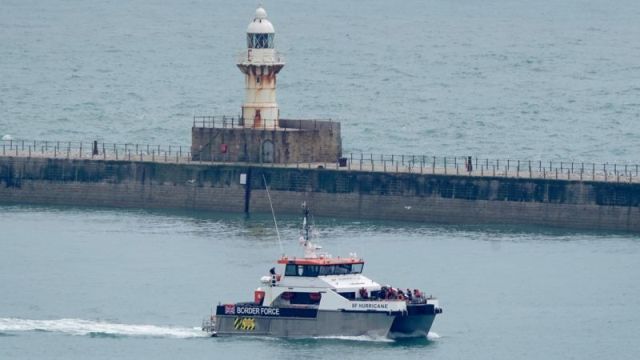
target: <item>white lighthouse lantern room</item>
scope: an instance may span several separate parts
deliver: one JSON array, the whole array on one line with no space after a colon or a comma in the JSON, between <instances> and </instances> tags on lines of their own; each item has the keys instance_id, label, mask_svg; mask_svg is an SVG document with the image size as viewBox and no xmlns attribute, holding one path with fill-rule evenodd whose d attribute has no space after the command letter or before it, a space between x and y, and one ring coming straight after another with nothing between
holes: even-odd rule
<instances>
[{"instance_id":1,"label":"white lighthouse lantern room","mask_svg":"<svg viewBox=\"0 0 640 360\"><path fill-rule=\"evenodd\" d=\"M237 65L245 76L245 99L242 108L242 121L244 127L255 128L266 128L275 129L279 127L279 111L276 99L276 77L278 73L284 66L284 60L275 49L274 43L275 33L273 25L267 18L267 14L264 8L257 7L253 21L247 27L247 50L240 54Z\"/></svg>"}]
</instances>

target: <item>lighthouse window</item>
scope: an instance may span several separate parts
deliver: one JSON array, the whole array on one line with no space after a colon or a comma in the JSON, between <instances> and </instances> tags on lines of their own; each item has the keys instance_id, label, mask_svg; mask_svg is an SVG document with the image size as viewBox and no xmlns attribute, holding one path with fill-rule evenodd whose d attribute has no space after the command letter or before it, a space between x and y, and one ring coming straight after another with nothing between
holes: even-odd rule
<instances>
[{"instance_id":1,"label":"lighthouse window","mask_svg":"<svg viewBox=\"0 0 640 360\"><path fill-rule=\"evenodd\" d=\"M259 84L261 80L260 76L257 76L256 78L256 82Z\"/></svg>"},{"instance_id":2,"label":"lighthouse window","mask_svg":"<svg viewBox=\"0 0 640 360\"><path fill-rule=\"evenodd\" d=\"M267 34L263 33L261 34L247 34L247 44L249 48L261 49L272 48L274 47L274 34Z\"/></svg>"}]
</instances>

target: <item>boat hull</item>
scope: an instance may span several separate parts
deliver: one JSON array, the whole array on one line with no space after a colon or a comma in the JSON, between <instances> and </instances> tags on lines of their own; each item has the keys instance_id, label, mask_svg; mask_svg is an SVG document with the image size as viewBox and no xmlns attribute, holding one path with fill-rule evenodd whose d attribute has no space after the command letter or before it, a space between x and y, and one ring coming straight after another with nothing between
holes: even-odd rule
<instances>
[{"instance_id":1,"label":"boat hull","mask_svg":"<svg viewBox=\"0 0 640 360\"><path fill-rule=\"evenodd\" d=\"M303 313L294 314L283 312L285 316L262 316L258 314L243 314L239 315L223 314L219 310L215 320L215 335L220 336L234 335L249 336L269 336L295 338L344 336L349 337L364 336L374 338L426 337L435 318L437 309L430 305L426 305L431 311L386 312L374 311L346 311L314 310Z\"/></svg>"},{"instance_id":2,"label":"boat hull","mask_svg":"<svg viewBox=\"0 0 640 360\"><path fill-rule=\"evenodd\" d=\"M435 315L417 315L413 316L396 316L387 337L396 339L399 338L426 337L435 319Z\"/></svg>"}]
</instances>

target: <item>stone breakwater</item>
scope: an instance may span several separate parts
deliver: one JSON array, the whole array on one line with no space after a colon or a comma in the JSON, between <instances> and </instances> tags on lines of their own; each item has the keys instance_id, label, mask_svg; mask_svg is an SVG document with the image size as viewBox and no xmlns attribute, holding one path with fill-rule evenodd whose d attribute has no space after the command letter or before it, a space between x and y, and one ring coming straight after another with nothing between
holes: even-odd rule
<instances>
[{"instance_id":1,"label":"stone breakwater","mask_svg":"<svg viewBox=\"0 0 640 360\"><path fill-rule=\"evenodd\" d=\"M288 166L264 166L244 164L178 163L128 160L105 160L2 156L0 160L0 204L27 204L182 209L253 213L270 212L263 176L268 182L277 214L298 214L301 201L307 201L318 216L460 224L521 224L551 226L580 229L600 229L639 232L640 228L640 183L504 177L488 175L455 175L362 171L354 169L300 168Z\"/></svg>"}]
</instances>

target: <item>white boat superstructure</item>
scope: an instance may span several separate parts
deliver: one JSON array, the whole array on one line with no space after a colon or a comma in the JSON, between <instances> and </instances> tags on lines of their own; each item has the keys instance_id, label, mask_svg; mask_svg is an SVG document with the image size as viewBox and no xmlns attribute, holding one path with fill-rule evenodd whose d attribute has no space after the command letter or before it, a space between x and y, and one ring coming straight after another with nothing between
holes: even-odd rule
<instances>
[{"instance_id":1,"label":"white boat superstructure","mask_svg":"<svg viewBox=\"0 0 640 360\"><path fill-rule=\"evenodd\" d=\"M294 337L347 335L352 336L364 335L393 337L408 336L426 336L436 315L442 312L437 299L425 296L417 289L403 290L381 285L362 274L365 262L354 254L347 257L332 257L311 241L309 235L308 209L303 205L304 213L302 242L305 256L301 258L283 256L277 261L277 265L270 270L270 274L261 278L261 285L254 293L254 301L249 303L219 304L215 314L203 324L203 329L214 335L240 334L249 335L265 335Z\"/></svg>"}]
</instances>

